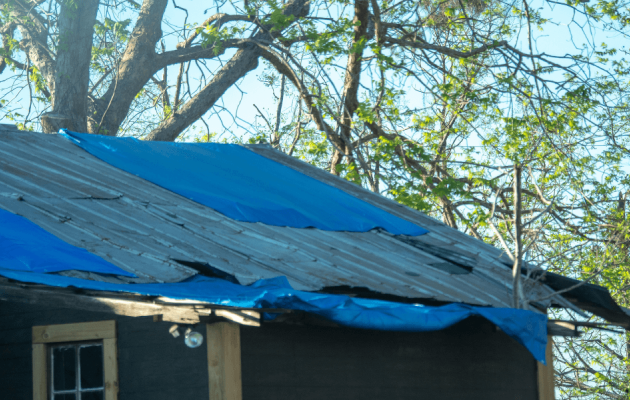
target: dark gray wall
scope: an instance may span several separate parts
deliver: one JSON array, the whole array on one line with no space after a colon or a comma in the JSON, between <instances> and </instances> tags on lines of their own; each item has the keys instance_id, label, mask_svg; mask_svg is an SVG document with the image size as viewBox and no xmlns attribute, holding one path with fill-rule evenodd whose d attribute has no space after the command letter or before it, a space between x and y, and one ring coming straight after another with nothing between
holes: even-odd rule
<instances>
[{"instance_id":1,"label":"dark gray wall","mask_svg":"<svg viewBox=\"0 0 630 400\"><path fill-rule=\"evenodd\" d=\"M531 355L518 343L484 320L469 319L447 330L423 333L404 333L323 328L306 328L282 325L259 328L241 327L243 390L245 400L359 400L376 399L389 400L420 399L435 400L457 399L502 400L537 399L536 363Z\"/></svg>"},{"instance_id":2,"label":"dark gray wall","mask_svg":"<svg viewBox=\"0 0 630 400\"><path fill-rule=\"evenodd\" d=\"M403 333L267 324L260 328L241 327L243 392L245 400L384 400L427 399L536 400L536 366L533 357L519 344L482 319L469 319L447 330L425 333ZM53 305L43 307L0 301L0 400L32 400L31 327L37 325L72 323L116 319L118 328L120 400L208 400L207 355L206 345L196 349L188 349L180 338L175 340L168 332L171 323L156 323L150 318L116 317L112 315L57 308Z\"/></svg>"},{"instance_id":3,"label":"dark gray wall","mask_svg":"<svg viewBox=\"0 0 630 400\"><path fill-rule=\"evenodd\" d=\"M185 346L182 337L175 339L167 332L172 324L163 322L155 323L150 316L135 318L57 308L52 305L45 307L0 301L0 400L32 400L31 326L39 325L73 323L117 319L120 400L205 400L209 399L207 368L207 349L205 344L199 348L191 349ZM205 335L205 327L199 329Z\"/></svg>"}]
</instances>

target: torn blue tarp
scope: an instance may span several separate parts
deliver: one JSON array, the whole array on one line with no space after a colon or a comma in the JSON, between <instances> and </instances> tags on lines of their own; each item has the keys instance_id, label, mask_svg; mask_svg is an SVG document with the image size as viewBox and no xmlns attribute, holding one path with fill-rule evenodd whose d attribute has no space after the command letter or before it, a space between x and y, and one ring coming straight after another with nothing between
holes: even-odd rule
<instances>
[{"instance_id":1,"label":"torn blue tarp","mask_svg":"<svg viewBox=\"0 0 630 400\"><path fill-rule=\"evenodd\" d=\"M369 299L352 298L347 296L316 293L293 290L285 277L257 281L252 285L244 286L216 278L195 276L185 281L176 283L142 284L116 284L92 281L55 275L4 270L0 269L0 275L19 281L62 287L75 287L85 289L115 292L127 292L150 296L161 296L177 299L202 301L217 305L247 308L268 308L297 310L312 313L344 326L356 328L392 331L412 331L416 332L442 330L471 316L481 316L490 321L527 348L538 361L545 363L545 351L547 339L547 319L545 315L518 309L478 307L461 304L453 304L437 307L399 303Z\"/></svg>"},{"instance_id":2,"label":"torn blue tarp","mask_svg":"<svg viewBox=\"0 0 630 400\"><path fill-rule=\"evenodd\" d=\"M246 222L261 222L269 225L302 228L314 227L322 230L364 232L376 228L382 228L395 235L415 236L427 233L425 229L388 213L343 191L255 153L239 145L208 143L178 143L141 141L134 138L121 138L77 133L64 130L59 132L94 156L116 167L213 209L235 220Z\"/></svg>"},{"instance_id":3,"label":"torn blue tarp","mask_svg":"<svg viewBox=\"0 0 630 400\"><path fill-rule=\"evenodd\" d=\"M136 277L135 275L121 269L84 249L73 246L51 234L27 219L4 210L0 208L0 267L6 269L44 273L56 272L70 270L78 270L106 274Z\"/></svg>"}]
</instances>

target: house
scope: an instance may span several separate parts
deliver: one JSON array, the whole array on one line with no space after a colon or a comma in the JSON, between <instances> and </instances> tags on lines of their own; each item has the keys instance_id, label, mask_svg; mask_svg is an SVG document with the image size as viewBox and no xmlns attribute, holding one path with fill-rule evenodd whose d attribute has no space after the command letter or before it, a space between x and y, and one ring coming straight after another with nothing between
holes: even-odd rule
<instances>
[{"instance_id":1,"label":"house","mask_svg":"<svg viewBox=\"0 0 630 400\"><path fill-rule=\"evenodd\" d=\"M66 400L205 399L218 400L299 399L554 399L550 335L577 335L576 325L547 320L545 313L549 306L588 311L624 328L630 327L630 315L615 303L605 289L541 271L525 281L531 310L510 310L511 261L497 249L419 213L263 145L155 143L71 133L48 135L0 127L0 384L3 400Z\"/></svg>"}]
</instances>

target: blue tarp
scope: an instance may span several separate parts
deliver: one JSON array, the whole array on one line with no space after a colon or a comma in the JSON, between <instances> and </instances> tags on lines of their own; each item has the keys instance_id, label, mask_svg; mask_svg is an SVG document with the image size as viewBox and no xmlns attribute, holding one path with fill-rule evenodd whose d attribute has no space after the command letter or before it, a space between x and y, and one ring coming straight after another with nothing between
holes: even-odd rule
<instances>
[{"instance_id":1,"label":"blue tarp","mask_svg":"<svg viewBox=\"0 0 630 400\"><path fill-rule=\"evenodd\" d=\"M7 269L43 273L56 272L70 270L77 270L132 277L136 275L123 270L95 255L83 249L71 245L49 233L37 225L22 217L4 210L0 208L0 267Z\"/></svg>"},{"instance_id":2,"label":"blue tarp","mask_svg":"<svg viewBox=\"0 0 630 400\"><path fill-rule=\"evenodd\" d=\"M353 298L347 296L315 293L293 290L285 277L263 280L248 286L243 286L220 279L197 276L178 283L144 284L116 284L92 281L54 275L5 270L0 269L0 275L19 281L62 287L75 287L85 289L136 293L149 296L165 296L169 298L204 301L217 305L248 308L278 308L304 311L315 314L347 327L393 331L410 331L417 332L441 330L471 316L480 316L486 318L527 348L538 361L545 363L545 351L547 339L547 319L545 315L518 309L477 307L461 304L453 304L437 307L389 302L380 300Z\"/></svg>"},{"instance_id":3,"label":"blue tarp","mask_svg":"<svg viewBox=\"0 0 630 400\"><path fill-rule=\"evenodd\" d=\"M314 227L322 230L364 232L379 227L393 234L415 236L427 233L425 229L391 214L329 185L305 175L291 168L259 155L239 145L208 143L178 143L141 141L134 138L123 138L77 133L63 130L59 132L94 156L116 167L211 208L235 220L247 222L261 222L269 225L301 228Z\"/></svg>"}]
</instances>

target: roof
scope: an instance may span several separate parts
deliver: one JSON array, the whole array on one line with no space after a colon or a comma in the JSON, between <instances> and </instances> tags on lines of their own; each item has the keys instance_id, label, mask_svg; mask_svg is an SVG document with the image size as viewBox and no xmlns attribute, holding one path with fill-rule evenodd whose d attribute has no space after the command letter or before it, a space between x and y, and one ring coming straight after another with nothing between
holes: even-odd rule
<instances>
[{"instance_id":1,"label":"roof","mask_svg":"<svg viewBox=\"0 0 630 400\"><path fill-rule=\"evenodd\" d=\"M179 282L199 273L232 275L242 284L284 275L295 289L337 293L355 293L361 296L409 302L458 303L509 308L511 300L511 261L499 250L425 215L275 150L265 145L244 146L249 150L341 190L398 217L427 229L429 233L419 236L394 235L378 229L367 232L344 232L274 226L233 220L220 213L99 160L61 136L12 130L0 128L0 208L25 217L69 244L82 248L137 276L139 282ZM553 304L574 308L572 304L540 281L528 281L528 296L542 308ZM68 271L62 275L109 282L126 282L128 278L107 276L79 271ZM619 308L616 312L621 320L628 316Z\"/></svg>"}]
</instances>

